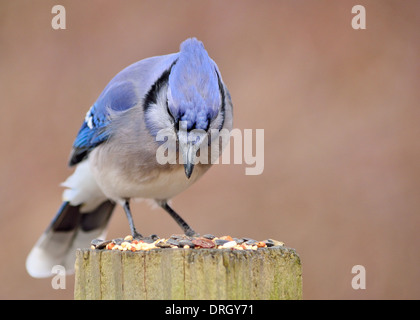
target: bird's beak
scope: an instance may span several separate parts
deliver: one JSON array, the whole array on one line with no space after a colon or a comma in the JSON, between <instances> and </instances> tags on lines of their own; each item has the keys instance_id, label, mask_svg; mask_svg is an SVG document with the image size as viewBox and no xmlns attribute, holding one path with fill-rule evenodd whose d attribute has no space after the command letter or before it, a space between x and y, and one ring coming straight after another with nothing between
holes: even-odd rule
<instances>
[{"instance_id":1,"label":"bird's beak","mask_svg":"<svg viewBox=\"0 0 420 320\"><path fill-rule=\"evenodd\" d=\"M186 146L182 152L183 153L184 165L185 173L188 179L190 178L194 168L194 163L196 155L194 151L195 148L194 147L192 143L193 142L188 142Z\"/></svg>"},{"instance_id":2,"label":"bird's beak","mask_svg":"<svg viewBox=\"0 0 420 320\"><path fill-rule=\"evenodd\" d=\"M186 177L189 179L191 177L196 161L196 156L198 149L199 151L200 146L206 137L206 132L200 133L193 132L187 133L185 132L184 134L178 133L179 148L182 155Z\"/></svg>"}]
</instances>

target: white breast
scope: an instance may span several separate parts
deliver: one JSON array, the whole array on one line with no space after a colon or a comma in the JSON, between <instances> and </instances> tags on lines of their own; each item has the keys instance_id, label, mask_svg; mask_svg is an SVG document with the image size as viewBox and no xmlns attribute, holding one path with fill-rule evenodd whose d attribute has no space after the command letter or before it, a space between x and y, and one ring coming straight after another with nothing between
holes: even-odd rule
<instances>
[{"instance_id":1,"label":"white breast","mask_svg":"<svg viewBox=\"0 0 420 320\"><path fill-rule=\"evenodd\" d=\"M209 166L198 165L194 169L192 176L188 179L185 174L183 165L177 165L173 169L154 167L153 169L147 168L141 169L141 167L132 170L119 166L115 166L110 163L100 168L98 166L94 159L91 163L91 171L103 193L109 198L119 202L124 199L137 198L164 200L172 198L190 186L202 176L207 170ZM91 154L89 158L95 159Z\"/></svg>"},{"instance_id":2,"label":"white breast","mask_svg":"<svg viewBox=\"0 0 420 320\"><path fill-rule=\"evenodd\" d=\"M106 173L107 177L105 179L101 178L101 185L106 193L112 198L137 198L166 199L170 199L187 188L195 182L198 178L200 176L197 170L195 177L187 178L181 165L179 168L174 170L169 171L167 170L159 172L146 179L132 177L132 179L123 179L117 171ZM113 183L108 182L113 180Z\"/></svg>"}]
</instances>

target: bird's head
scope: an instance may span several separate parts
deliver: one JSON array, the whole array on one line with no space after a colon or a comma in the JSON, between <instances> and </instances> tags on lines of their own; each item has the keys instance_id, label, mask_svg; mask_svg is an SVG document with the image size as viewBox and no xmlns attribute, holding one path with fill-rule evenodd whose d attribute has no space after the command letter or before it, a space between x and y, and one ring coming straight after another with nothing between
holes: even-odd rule
<instances>
[{"instance_id":1,"label":"bird's head","mask_svg":"<svg viewBox=\"0 0 420 320\"><path fill-rule=\"evenodd\" d=\"M156 101L156 116L160 117L159 121L149 118L149 122L153 122L153 127L158 130L169 128L176 135L180 153L184 161L185 174L189 179L193 171L197 152L204 141L208 141L207 137L211 129L216 129L220 130L223 126L224 120L225 89L216 64L209 56L202 43L194 38L182 42L178 57L162 77L161 83L155 90L159 91Z\"/></svg>"}]
</instances>

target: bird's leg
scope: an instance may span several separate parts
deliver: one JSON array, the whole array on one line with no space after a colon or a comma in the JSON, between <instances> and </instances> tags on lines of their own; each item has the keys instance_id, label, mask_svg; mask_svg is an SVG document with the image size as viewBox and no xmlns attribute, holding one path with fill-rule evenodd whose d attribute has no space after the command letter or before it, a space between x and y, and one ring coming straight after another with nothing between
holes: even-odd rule
<instances>
[{"instance_id":1,"label":"bird's leg","mask_svg":"<svg viewBox=\"0 0 420 320\"><path fill-rule=\"evenodd\" d=\"M141 239L144 237L139 233L138 233L135 227L131 212L129 204L129 200L126 200L123 207L127 217L129 224L131 232L133 239Z\"/></svg>"},{"instance_id":2,"label":"bird's leg","mask_svg":"<svg viewBox=\"0 0 420 320\"><path fill-rule=\"evenodd\" d=\"M166 201L158 201L158 203L177 223L183 230L186 235L188 236L192 236L197 235L193 229L173 210L167 203Z\"/></svg>"}]
</instances>

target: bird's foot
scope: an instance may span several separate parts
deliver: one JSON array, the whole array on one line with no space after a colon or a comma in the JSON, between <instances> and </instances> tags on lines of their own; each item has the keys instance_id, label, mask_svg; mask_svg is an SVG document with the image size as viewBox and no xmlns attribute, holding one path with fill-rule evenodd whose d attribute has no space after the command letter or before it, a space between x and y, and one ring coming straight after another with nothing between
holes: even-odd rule
<instances>
[{"instance_id":1,"label":"bird's foot","mask_svg":"<svg viewBox=\"0 0 420 320\"><path fill-rule=\"evenodd\" d=\"M199 237L200 235L200 234L195 232L193 229L189 228L190 229L185 230L185 235L191 237Z\"/></svg>"},{"instance_id":2,"label":"bird's foot","mask_svg":"<svg viewBox=\"0 0 420 320\"><path fill-rule=\"evenodd\" d=\"M146 243L152 243L159 239L160 239L156 234L152 234L152 235L144 237L140 235L142 237L136 238L133 237L133 240L140 240Z\"/></svg>"},{"instance_id":3,"label":"bird's foot","mask_svg":"<svg viewBox=\"0 0 420 320\"><path fill-rule=\"evenodd\" d=\"M144 237L139 233L136 231L132 233L133 240L143 240Z\"/></svg>"}]
</instances>

